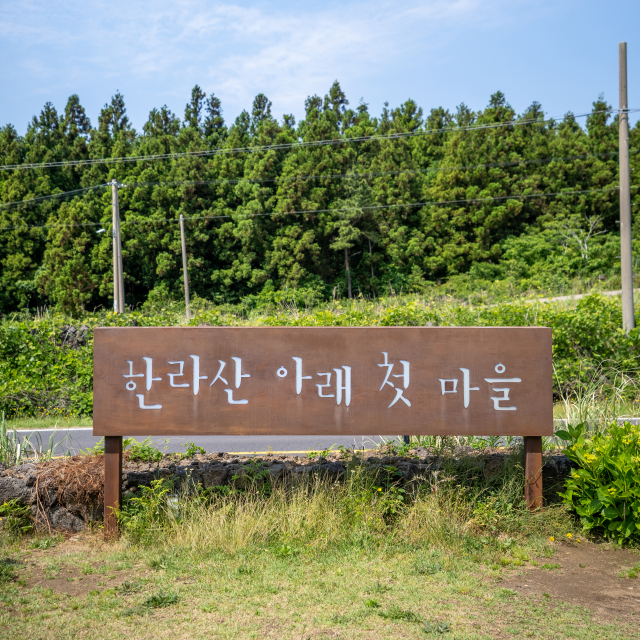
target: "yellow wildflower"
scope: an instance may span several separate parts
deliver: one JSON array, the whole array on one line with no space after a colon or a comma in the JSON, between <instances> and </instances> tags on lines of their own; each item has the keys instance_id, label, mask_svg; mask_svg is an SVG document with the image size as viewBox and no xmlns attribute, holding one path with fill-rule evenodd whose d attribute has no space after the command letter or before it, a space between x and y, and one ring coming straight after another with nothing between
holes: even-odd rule
<instances>
[{"instance_id":1,"label":"yellow wildflower","mask_svg":"<svg viewBox=\"0 0 640 640\"><path fill-rule=\"evenodd\" d=\"M548 539L552 542L556 541L554 540L556 539L552 536Z\"/></svg>"},{"instance_id":2,"label":"yellow wildflower","mask_svg":"<svg viewBox=\"0 0 640 640\"><path fill-rule=\"evenodd\" d=\"M568 533L566 534L568 538L572 538L572 534L570 533Z\"/></svg>"}]
</instances>

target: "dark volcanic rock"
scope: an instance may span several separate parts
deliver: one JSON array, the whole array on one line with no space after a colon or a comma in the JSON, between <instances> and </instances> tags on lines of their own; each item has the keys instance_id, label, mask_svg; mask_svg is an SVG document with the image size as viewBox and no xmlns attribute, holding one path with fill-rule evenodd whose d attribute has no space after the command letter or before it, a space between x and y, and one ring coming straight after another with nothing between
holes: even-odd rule
<instances>
[{"instance_id":1,"label":"dark volcanic rock","mask_svg":"<svg viewBox=\"0 0 640 640\"><path fill-rule=\"evenodd\" d=\"M20 505L29 505L32 500L32 490L26 484L22 478L4 476L0 478L0 505L15 499L17 499Z\"/></svg>"},{"instance_id":2,"label":"dark volcanic rock","mask_svg":"<svg viewBox=\"0 0 640 640\"><path fill-rule=\"evenodd\" d=\"M387 476L400 483L425 481L437 484L444 479L457 475L478 476L491 479L499 476L512 453L497 450L461 451L459 456L442 455L437 451L419 448L405 457L377 452L355 455L341 452L328 458L299 458L281 455L265 455L252 459L218 453L202 454L183 461L178 455L168 455L156 463L133 463L125 460L123 464L122 485L126 497L140 495L139 487L148 486L156 479L168 479L173 481L175 489L200 485L206 489L232 484L239 489L262 483L301 482L315 475L341 481L349 470L360 467L377 475ZM35 486L39 470L39 465L28 463L6 469L0 466L0 503L16 499L23 505L30 505L37 527L76 532L91 521L102 518L102 506L97 504L85 505L73 504L74 497L64 490L60 496L55 490L42 491L38 505L35 496ZM564 455L552 453L544 456L543 479L546 501L558 501L557 492L574 466Z\"/></svg>"}]
</instances>

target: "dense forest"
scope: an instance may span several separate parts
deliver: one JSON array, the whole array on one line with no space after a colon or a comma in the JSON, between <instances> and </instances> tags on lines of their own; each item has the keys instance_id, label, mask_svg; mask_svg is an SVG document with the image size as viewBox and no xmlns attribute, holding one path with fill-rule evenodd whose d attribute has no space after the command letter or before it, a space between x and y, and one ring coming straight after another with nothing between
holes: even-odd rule
<instances>
[{"instance_id":1,"label":"dense forest","mask_svg":"<svg viewBox=\"0 0 640 640\"><path fill-rule=\"evenodd\" d=\"M585 119L568 112L562 120L549 120L538 103L517 115L500 92L493 94L484 110L474 113L463 104L454 112L435 107L428 114L411 100L374 116L362 100L354 109L336 81L325 96L306 99L304 119L297 123L292 115L274 119L270 100L262 94L230 124L224 122L220 99L195 87L181 119L165 107L152 110L140 133L128 121L123 95L115 94L93 127L77 95L71 96L61 114L48 102L21 137L11 124L0 128L0 165L7 165L210 151L209 155L0 171L0 314L49 304L70 314L112 305L111 190L105 183L118 179L127 305L182 298L179 216L185 215L191 294L220 303L234 303L275 290L297 290L319 299L421 291L438 283L464 281L479 285L506 280L519 289L554 290L575 277L608 279L619 270L617 115L601 96ZM639 167L640 125L631 131L632 168ZM30 203L12 203L81 189L78 194ZM333 144L297 144L330 140Z\"/></svg>"}]
</instances>

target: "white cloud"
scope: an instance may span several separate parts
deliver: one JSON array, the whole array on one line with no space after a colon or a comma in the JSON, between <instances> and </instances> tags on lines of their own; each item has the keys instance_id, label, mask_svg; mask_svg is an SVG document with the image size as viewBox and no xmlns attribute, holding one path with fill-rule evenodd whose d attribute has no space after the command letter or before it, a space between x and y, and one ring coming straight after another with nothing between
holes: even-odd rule
<instances>
[{"instance_id":1,"label":"white cloud","mask_svg":"<svg viewBox=\"0 0 640 640\"><path fill-rule=\"evenodd\" d=\"M260 90L268 95L278 111L298 111L307 95L328 88L335 78L347 83L376 74L390 73L398 64L418 64L414 53L418 42L423 50L426 40L435 52L453 29L459 34L462 28L476 28L503 20L507 0L411 0L401 3L383 0L337 4L302 4L294 12L279 5L246 5L202 0L159 0L139 2L104 2L27 0L5 0L0 20L1 47L9 50L15 42L30 54L18 63L31 75L59 77L62 84L86 82L88 77L96 75L113 81L123 77L141 83L164 83L166 94L185 97L195 82L214 92L233 110L247 106Z\"/></svg>"}]
</instances>

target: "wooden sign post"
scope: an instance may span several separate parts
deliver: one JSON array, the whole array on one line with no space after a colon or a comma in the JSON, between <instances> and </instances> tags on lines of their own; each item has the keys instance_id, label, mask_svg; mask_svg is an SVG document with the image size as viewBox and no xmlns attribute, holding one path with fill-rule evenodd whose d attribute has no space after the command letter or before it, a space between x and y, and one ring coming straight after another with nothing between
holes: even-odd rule
<instances>
[{"instance_id":1,"label":"wooden sign post","mask_svg":"<svg viewBox=\"0 0 640 640\"><path fill-rule=\"evenodd\" d=\"M542 507L542 456L541 437L553 435L552 396L551 329L534 327L451 328L447 327L231 327L145 328L96 328L94 336L94 436L105 436L105 536L117 535L117 524L112 511L121 504L122 435L360 435L395 432L411 435L517 435L525 437L525 497L530 508Z\"/></svg>"}]
</instances>

